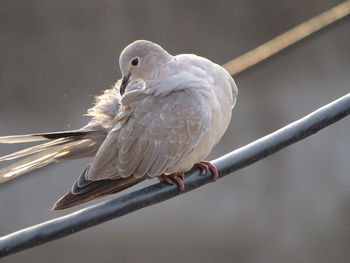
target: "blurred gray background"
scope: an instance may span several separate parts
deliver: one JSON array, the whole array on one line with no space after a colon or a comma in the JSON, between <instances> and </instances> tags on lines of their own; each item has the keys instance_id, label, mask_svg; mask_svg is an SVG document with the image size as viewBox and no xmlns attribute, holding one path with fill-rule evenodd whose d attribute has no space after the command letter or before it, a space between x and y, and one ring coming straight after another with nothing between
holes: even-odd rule
<instances>
[{"instance_id":1,"label":"blurred gray background","mask_svg":"<svg viewBox=\"0 0 350 263\"><path fill-rule=\"evenodd\" d=\"M245 169L195 191L57 241L4 258L1 262L249 262L349 262L350 254L350 119L345 119L311 137ZM342 1L328 0L278 0L158 1L102 0L20 1L0 0L0 135L19 134L81 128L89 119L82 116L93 102L93 97L119 79L118 57L124 46L137 39L146 39L159 43L171 53L195 53L222 64ZM321 106L349 92L350 82L350 21L347 20L322 32L235 78L240 92L231 125L222 141L211 154L210 159L218 157L269 133L307 114ZM0 186L0 234L4 235L25 227L75 211L79 208L56 212L49 211L54 201L68 190L88 160L83 160L52 165L6 184ZM0 155L20 149L21 145L0 145Z\"/></svg>"}]
</instances>

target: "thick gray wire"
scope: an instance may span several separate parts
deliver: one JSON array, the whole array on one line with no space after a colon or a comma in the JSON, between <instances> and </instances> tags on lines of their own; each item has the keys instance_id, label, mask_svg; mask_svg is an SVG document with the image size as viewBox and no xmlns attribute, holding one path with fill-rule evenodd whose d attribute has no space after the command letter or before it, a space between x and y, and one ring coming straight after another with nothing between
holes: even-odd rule
<instances>
[{"instance_id":1,"label":"thick gray wire","mask_svg":"<svg viewBox=\"0 0 350 263\"><path fill-rule=\"evenodd\" d=\"M74 233L124 215L134 211L169 199L179 194L177 185L170 185L163 183L158 183L133 192L80 210L74 213L45 222L13 233L0 238L0 258L28 248L34 247L50 241L70 235ZM218 169L220 178L228 174L243 168L264 158L274 153L315 133L350 114L350 93L319 109L299 120L290 124L279 130L232 152L212 162ZM188 192L210 182L212 174L209 172L203 175L199 169L195 169L187 173L184 181L187 193Z\"/></svg>"}]
</instances>

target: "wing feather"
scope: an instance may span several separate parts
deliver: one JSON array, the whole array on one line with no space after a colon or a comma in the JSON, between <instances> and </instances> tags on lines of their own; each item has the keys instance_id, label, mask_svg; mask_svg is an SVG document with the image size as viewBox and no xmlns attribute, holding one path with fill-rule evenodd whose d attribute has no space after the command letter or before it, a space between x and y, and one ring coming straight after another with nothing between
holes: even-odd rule
<instances>
[{"instance_id":1,"label":"wing feather","mask_svg":"<svg viewBox=\"0 0 350 263\"><path fill-rule=\"evenodd\" d=\"M124 104L124 108L128 110L127 114L121 110L123 116L122 121L117 121L114 128L110 132L97 153L86 176L88 180L94 180L125 178L132 176L138 178L146 176L154 177L163 173L170 167L174 165L185 155L189 154L200 142L208 128L210 123L210 112L200 99L194 95L183 91L171 93L164 97L156 97L145 94L137 96L132 95L142 100L132 103L133 107ZM143 91L133 91L136 92L145 92Z\"/></svg>"}]
</instances>

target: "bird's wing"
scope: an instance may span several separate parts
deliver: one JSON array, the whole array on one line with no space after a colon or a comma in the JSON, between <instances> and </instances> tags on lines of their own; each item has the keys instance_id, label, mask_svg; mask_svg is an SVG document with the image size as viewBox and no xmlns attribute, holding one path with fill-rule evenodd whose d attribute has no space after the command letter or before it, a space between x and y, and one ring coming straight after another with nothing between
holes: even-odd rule
<instances>
[{"instance_id":1,"label":"bird's wing","mask_svg":"<svg viewBox=\"0 0 350 263\"><path fill-rule=\"evenodd\" d=\"M125 96L124 104L125 108L119 115L114 127L110 132L98 151L87 172L83 175L86 179L94 181L104 179L125 178L132 175L137 178L147 176L151 177L158 176L177 163L183 156L188 154L198 145L210 124L210 112L207 106L198 98L190 92L182 91L175 92L163 97L148 95L141 91L135 91L128 93L134 96L134 101L130 99L130 96Z\"/></svg>"}]
</instances>

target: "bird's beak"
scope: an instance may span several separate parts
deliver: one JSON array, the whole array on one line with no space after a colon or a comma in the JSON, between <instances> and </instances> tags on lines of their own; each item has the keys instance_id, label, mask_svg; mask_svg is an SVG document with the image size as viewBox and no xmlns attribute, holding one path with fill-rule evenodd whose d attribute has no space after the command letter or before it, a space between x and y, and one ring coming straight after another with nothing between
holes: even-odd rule
<instances>
[{"instance_id":1,"label":"bird's beak","mask_svg":"<svg viewBox=\"0 0 350 263\"><path fill-rule=\"evenodd\" d=\"M119 90L121 96L123 96L123 95L128 84L129 79L131 75L131 73L127 73L129 74L123 76L122 79L122 80Z\"/></svg>"}]
</instances>

